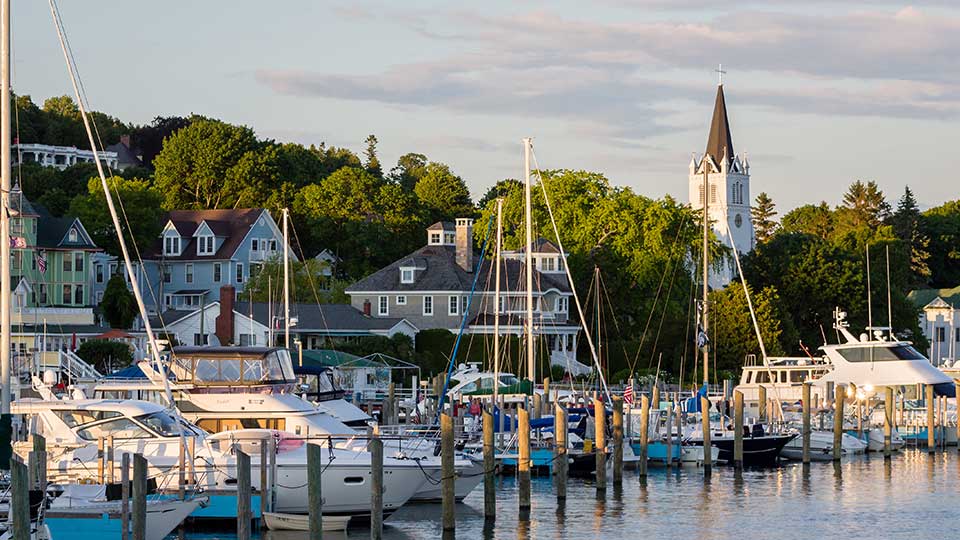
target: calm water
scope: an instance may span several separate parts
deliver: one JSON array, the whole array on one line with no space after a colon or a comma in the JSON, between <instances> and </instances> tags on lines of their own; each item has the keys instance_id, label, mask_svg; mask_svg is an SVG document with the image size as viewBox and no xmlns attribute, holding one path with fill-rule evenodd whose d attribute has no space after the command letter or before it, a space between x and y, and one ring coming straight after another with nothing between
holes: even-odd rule
<instances>
[{"instance_id":1,"label":"calm water","mask_svg":"<svg viewBox=\"0 0 960 540\"><path fill-rule=\"evenodd\" d=\"M960 494L960 461L955 448L934 455L912 450L899 454L888 464L877 454L849 460L836 467L831 463L813 463L806 473L800 464L788 464L778 468L746 471L739 478L730 467L716 467L708 482L699 468L670 472L663 468L651 468L645 486L634 471L625 470L623 487L616 489L609 483L606 496L598 499L593 481L570 480L566 505L558 507L549 477L533 478L533 506L528 519L522 519L518 512L516 482L512 477L499 479L497 523L485 529L481 487L457 507L457 531L447 538L478 539L570 538L579 540L593 538L693 538L700 539L761 538L803 539L902 538L911 540L950 537L960 525L958 498ZM384 537L392 539L429 539L441 537L440 505L407 505L386 522ZM324 538L369 538L369 529L354 527L346 533L325 533ZM307 533L269 532L264 535L269 540L306 540ZM190 539L231 537L219 535L195 535Z\"/></svg>"}]
</instances>

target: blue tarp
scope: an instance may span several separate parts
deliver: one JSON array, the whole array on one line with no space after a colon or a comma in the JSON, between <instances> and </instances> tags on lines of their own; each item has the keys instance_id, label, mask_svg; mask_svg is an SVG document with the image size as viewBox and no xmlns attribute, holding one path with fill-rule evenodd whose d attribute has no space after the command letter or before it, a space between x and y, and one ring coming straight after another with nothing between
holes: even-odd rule
<instances>
[{"instance_id":1,"label":"blue tarp","mask_svg":"<svg viewBox=\"0 0 960 540\"><path fill-rule=\"evenodd\" d=\"M138 365L132 365L110 374L106 375L105 378L130 379L145 379L146 376Z\"/></svg>"},{"instance_id":2,"label":"blue tarp","mask_svg":"<svg viewBox=\"0 0 960 540\"><path fill-rule=\"evenodd\" d=\"M705 383L694 396L685 400L683 406L683 410L688 413L701 412L701 398L707 396L707 384Z\"/></svg>"}]
</instances>

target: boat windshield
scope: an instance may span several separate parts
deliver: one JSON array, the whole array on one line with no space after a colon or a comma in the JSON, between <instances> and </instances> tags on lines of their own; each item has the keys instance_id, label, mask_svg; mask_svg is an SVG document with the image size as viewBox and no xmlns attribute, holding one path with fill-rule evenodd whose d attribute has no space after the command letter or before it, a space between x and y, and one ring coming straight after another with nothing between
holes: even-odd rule
<instances>
[{"instance_id":1,"label":"boat windshield","mask_svg":"<svg viewBox=\"0 0 960 540\"><path fill-rule=\"evenodd\" d=\"M178 436L175 420L165 412L156 412L150 414L138 416L136 419L157 433L164 437L171 437Z\"/></svg>"},{"instance_id":2,"label":"boat windshield","mask_svg":"<svg viewBox=\"0 0 960 540\"><path fill-rule=\"evenodd\" d=\"M864 362L925 360L927 359L910 345L880 346L870 345L872 346L845 348L840 348L836 350L843 358L849 362Z\"/></svg>"},{"instance_id":3,"label":"boat windshield","mask_svg":"<svg viewBox=\"0 0 960 540\"><path fill-rule=\"evenodd\" d=\"M130 418L123 417L106 422L93 425L77 431L78 436L86 440L98 440L112 436L115 439L145 439L154 437L151 433L136 423Z\"/></svg>"},{"instance_id":4,"label":"boat windshield","mask_svg":"<svg viewBox=\"0 0 960 540\"><path fill-rule=\"evenodd\" d=\"M519 384L520 381L514 375L508 374L500 374L500 381L501 385L506 386L514 385Z\"/></svg>"}]
</instances>

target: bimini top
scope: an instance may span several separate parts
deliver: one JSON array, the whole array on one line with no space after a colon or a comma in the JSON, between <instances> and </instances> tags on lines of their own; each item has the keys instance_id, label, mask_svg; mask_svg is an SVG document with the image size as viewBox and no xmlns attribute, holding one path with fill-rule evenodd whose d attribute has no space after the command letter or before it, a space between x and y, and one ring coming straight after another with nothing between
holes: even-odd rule
<instances>
[{"instance_id":1,"label":"bimini top","mask_svg":"<svg viewBox=\"0 0 960 540\"><path fill-rule=\"evenodd\" d=\"M286 348L271 347L176 347L173 351L170 369L178 382L189 383L195 386L243 386L293 384L296 380L289 352Z\"/></svg>"},{"instance_id":2,"label":"bimini top","mask_svg":"<svg viewBox=\"0 0 960 540\"><path fill-rule=\"evenodd\" d=\"M188 355L192 356L196 355L211 356L247 357L252 356L265 356L269 353L276 350L283 350L279 347L246 347L224 346L178 346L173 348L173 352L174 356L181 355Z\"/></svg>"},{"instance_id":3,"label":"bimini top","mask_svg":"<svg viewBox=\"0 0 960 540\"><path fill-rule=\"evenodd\" d=\"M21 399L13 402L11 407L14 414L24 414L35 413L50 410L63 410L97 412L110 412L125 416L133 417L165 411L164 407L158 404L146 401L124 400L91 399L79 400L43 400Z\"/></svg>"}]
</instances>

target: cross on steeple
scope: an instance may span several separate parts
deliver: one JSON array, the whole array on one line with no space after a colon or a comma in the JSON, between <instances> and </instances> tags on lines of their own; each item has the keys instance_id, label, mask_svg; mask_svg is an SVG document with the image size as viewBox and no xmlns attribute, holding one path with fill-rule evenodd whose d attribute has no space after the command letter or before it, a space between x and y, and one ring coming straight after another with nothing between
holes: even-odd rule
<instances>
[{"instance_id":1,"label":"cross on steeple","mask_svg":"<svg viewBox=\"0 0 960 540\"><path fill-rule=\"evenodd\" d=\"M718 85L723 85L722 80L723 74L727 73L722 68L722 63L718 65L718 69L714 71L718 73Z\"/></svg>"}]
</instances>

